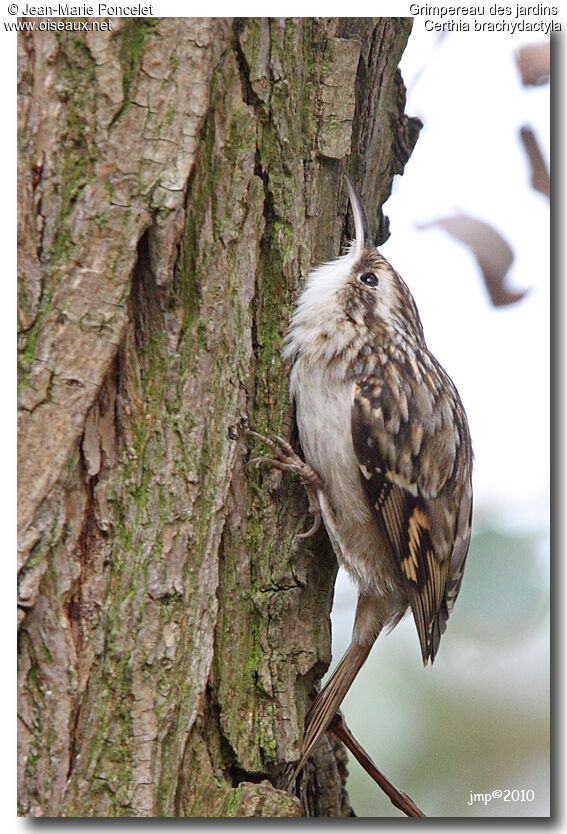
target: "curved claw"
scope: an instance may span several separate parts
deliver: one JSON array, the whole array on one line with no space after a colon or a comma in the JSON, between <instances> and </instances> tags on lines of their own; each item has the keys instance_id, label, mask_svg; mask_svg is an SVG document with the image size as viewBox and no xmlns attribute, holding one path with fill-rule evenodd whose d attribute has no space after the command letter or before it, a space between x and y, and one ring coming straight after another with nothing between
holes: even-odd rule
<instances>
[{"instance_id":1,"label":"curved claw","mask_svg":"<svg viewBox=\"0 0 567 834\"><path fill-rule=\"evenodd\" d=\"M289 442L279 436L275 435L271 437L267 437L252 430L247 430L246 434L256 439L265 445L277 454L282 454L282 450L288 455L293 458L297 456L293 448Z\"/></svg>"},{"instance_id":2,"label":"curved claw","mask_svg":"<svg viewBox=\"0 0 567 834\"><path fill-rule=\"evenodd\" d=\"M260 440L260 441L264 442L268 439L266 437L250 429L247 429L245 433L246 435L254 437Z\"/></svg>"},{"instance_id":3,"label":"curved claw","mask_svg":"<svg viewBox=\"0 0 567 834\"><path fill-rule=\"evenodd\" d=\"M281 440L281 438L275 438L267 437L259 433L252 430L247 430L246 435L254 438L271 449L276 453L280 452L277 443L273 440L277 440L283 445L285 445L285 441Z\"/></svg>"},{"instance_id":4,"label":"curved claw","mask_svg":"<svg viewBox=\"0 0 567 834\"><path fill-rule=\"evenodd\" d=\"M264 456L260 456L252 459L246 462L245 466L249 467L252 466L258 467L261 463L267 463L271 465L278 466L279 462Z\"/></svg>"},{"instance_id":5,"label":"curved claw","mask_svg":"<svg viewBox=\"0 0 567 834\"><path fill-rule=\"evenodd\" d=\"M296 454L289 442L279 436L275 435L274 434L274 438L286 452L292 456Z\"/></svg>"},{"instance_id":6,"label":"curved claw","mask_svg":"<svg viewBox=\"0 0 567 834\"><path fill-rule=\"evenodd\" d=\"M267 463L274 467L283 471L289 471L296 472L296 468L293 464L289 464L284 461L271 458L264 456L259 456L248 461L246 465L249 466L253 464L257 467L262 463Z\"/></svg>"},{"instance_id":7,"label":"curved claw","mask_svg":"<svg viewBox=\"0 0 567 834\"><path fill-rule=\"evenodd\" d=\"M321 512L313 512L314 519L313 524L309 530L301 534L297 534L297 538L304 539L308 538L315 534L318 530L320 526L321 520Z\"/></svg>"}]
</instances>

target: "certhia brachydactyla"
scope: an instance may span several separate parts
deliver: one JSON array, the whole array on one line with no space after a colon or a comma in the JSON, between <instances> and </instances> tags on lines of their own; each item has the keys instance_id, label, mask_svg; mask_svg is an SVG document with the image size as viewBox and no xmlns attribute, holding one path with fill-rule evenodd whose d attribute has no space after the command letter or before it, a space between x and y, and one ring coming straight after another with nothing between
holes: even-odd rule
<instances>
[{"instance_id":1,"label":"certhia brachydactyla","mask_svg":"<svg viewBox=\"0 0 567 834\"><path fill-rule=\"evenodd\" d=\"M355 224L355 240L345 255L312 271L296 306L287 335L284 357L292 362L290 390L304 462L294 455L288 444L275 449L275 464L299 472L313 499L315 491L326 528L338 560L358 583L359 595L351 643L327 684L320 691L308 712L300 768L334 716L381 630L395 626L410 606L415 620L424 664L433 661L460 587L470 540L472 505L472 449L466 414L454 384L427 347L418 311L407 285L374 246L361 196L346 178Z\"/></svg>"}]
</instances>

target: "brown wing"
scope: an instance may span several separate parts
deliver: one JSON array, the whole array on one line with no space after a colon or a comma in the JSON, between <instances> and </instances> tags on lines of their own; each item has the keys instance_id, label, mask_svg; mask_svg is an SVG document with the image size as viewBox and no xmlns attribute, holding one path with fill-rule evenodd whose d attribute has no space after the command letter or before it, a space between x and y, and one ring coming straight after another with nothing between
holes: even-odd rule
<instances>
[{"instance_id":1,"label":"brown wing","mask_svg":"<svg viewBox=\"0 0 567 834\"><path fill-rule=\"evenodd\" d=\"M449 426L447 404L439 402L431 388L428 392L409 390L394 392L387 381L368 376L355 386L352 413L352 436L365 493L381 527L386 531L412 610L419 636L424 663L434 658L460 586L470 537L470 518L472 502L470 475L472 454L466 421L458 396L451 383L450 393L457 397L453 419ZM445 419L439 420L436 405L445 410ZM443 435L450 431L454 434L452 440Z\"/></svg>"}]
</instances>

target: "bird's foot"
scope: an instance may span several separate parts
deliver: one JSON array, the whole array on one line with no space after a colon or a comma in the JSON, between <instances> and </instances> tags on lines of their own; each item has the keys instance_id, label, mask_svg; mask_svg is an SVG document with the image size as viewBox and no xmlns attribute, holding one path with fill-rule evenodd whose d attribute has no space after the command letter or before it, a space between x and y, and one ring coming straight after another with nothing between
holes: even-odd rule
<instances>
[{"instance_id":1,"label":"bird's foot","mask_svg":"<svg viewBox=\"0 0 567 834\"><path fill-rule=\"evenodd\" d=\"M312 527L307 531L298 535L298 538L306 538L311 536L319 529L321 517L321 510L316 490L323 488L323 482L318 473L297 454L289 443L279 436L267 437L250 430L246 433L268 447L272 453L272 457L262 456L255 457L248 461L248 465L256 468L262 464L268 464L281 470L293 472L298 475L306 491L309 503L309 513L315 517Z\"/></svg>"}]
</instances>

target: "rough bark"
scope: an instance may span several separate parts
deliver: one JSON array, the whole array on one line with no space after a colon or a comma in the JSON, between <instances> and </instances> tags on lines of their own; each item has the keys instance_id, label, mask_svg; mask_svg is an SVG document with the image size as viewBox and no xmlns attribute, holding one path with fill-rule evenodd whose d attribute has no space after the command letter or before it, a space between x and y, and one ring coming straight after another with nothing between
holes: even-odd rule
<instances>
[{"instance_id":1,"label":"rough bark","mask_svg":"<svg viewBox=\"0 0 567 834\"><path fill-rule=\"evenodd\" d=\"M112 33L37 33L22 35L19 42L19 615L19 812L35 816L339 816L351 813L343 786L345 757L340 745L321 743L316 766L307 769L298 798L283 790L290 763L297 760L308 693L330 662L329 616L336 565L323 532L300 547L295 533L306 523L302 489L276 471L247 472L246 426L262 432L286 432L286 379L279 353L292 302L313 263L335 257L344 238L346 209L342 172L347 167L362 189L377 228L394 173L401 172L417 135L416 124L404 116L405 93L397 65L411 27L408 19L175 19L115 21Z\"/></svg>"}]
</instances>

